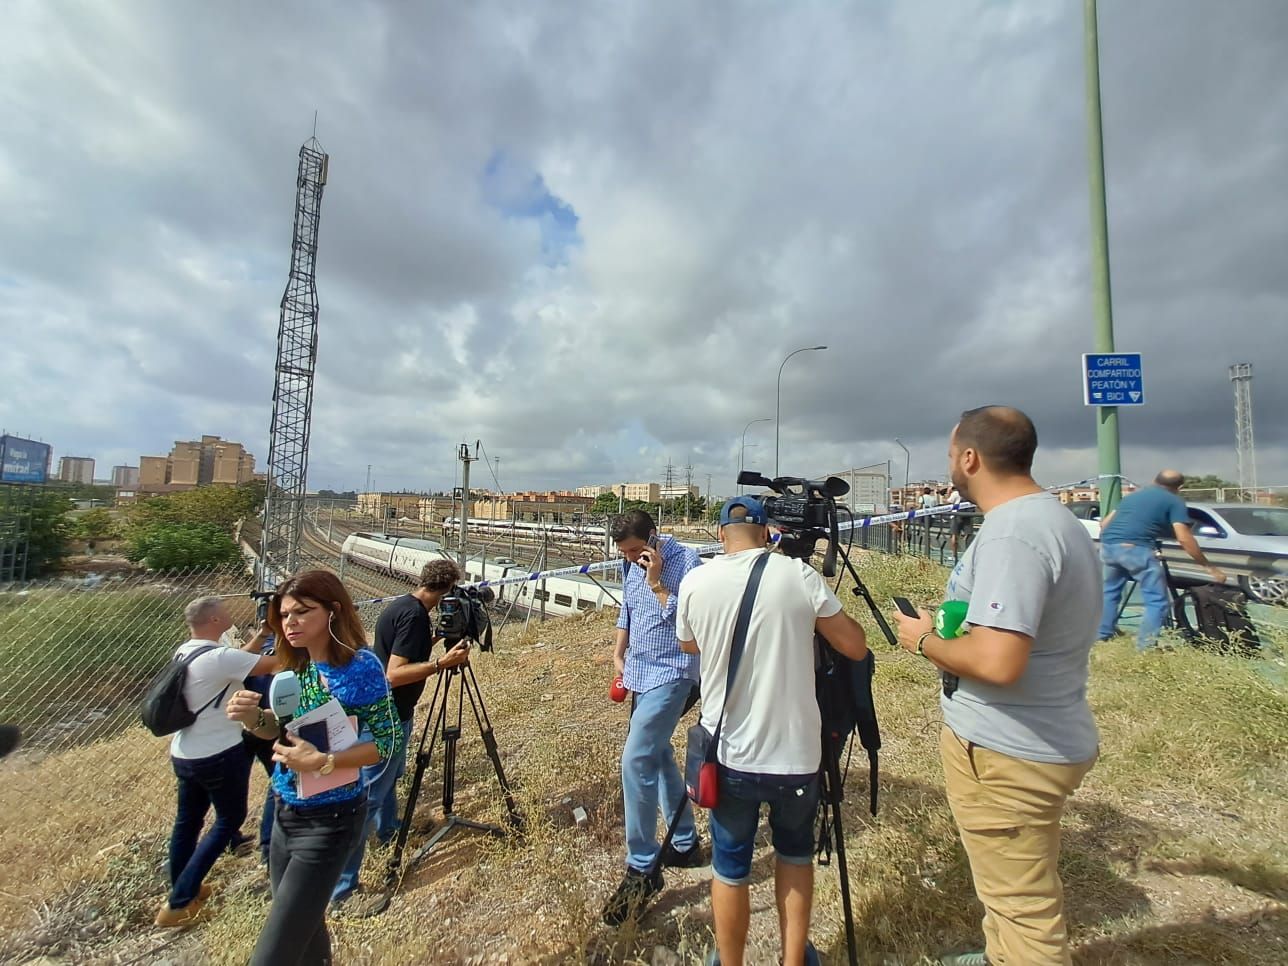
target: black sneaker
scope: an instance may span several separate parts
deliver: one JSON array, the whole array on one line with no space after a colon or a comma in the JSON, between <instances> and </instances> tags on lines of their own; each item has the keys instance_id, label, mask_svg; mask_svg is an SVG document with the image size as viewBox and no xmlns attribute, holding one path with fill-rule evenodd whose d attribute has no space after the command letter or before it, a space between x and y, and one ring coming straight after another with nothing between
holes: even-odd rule
<instances>
[{"instance_id":1,"label":"black sneaker","mask_svg":"<svg viewBox=\"0 0 1288 966\"><path fill-rule=\"evenodd\" d=\"M629 867L625 876L618 888L603 909L602 918L607 925L616 927L621 925L628 919L642 911L648 900L663 888L664 880L660 869L652 876Z\"/></svg>"},{"instance_id":2,"label":"black sneaker","mask_svg":"<svg viewBox=\"0 0 1288 966\"><path fill-rule=\"evenodd\" d=\"M676 849L671 843L667 843L661 854L661 864L666 867L675 868L698 868L703 867L709 862L699 838L689 850L682 852Z\"/></svg>"}]
</instances>

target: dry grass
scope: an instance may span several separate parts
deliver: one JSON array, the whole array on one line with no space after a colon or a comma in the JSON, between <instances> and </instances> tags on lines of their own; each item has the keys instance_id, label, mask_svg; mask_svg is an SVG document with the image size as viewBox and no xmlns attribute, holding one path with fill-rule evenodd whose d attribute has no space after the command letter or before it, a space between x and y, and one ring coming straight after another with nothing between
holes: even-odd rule
<instances>
[{"instance_id":1,"label":"dry grass","mask_svg":"<svg viewBox=\"0 0 1288 966\"><path fill-rule=\"evenodd\" d=\"M1288 703L1280 663L1259 665L1189 650L1139 659L1126 640L1096 649L1091 694L1102 733L1102 757L1067 814L1064 875L1078 963L1275 963L1288 961L1288 862L1282 834L1288 814ZM611 619L599 615L506 632L495 653L474 662L509 775L529 824L523 840L499 841L459 831L408 874L389 911L377 918L332 924L339 963L469 962L650 963L660 945L695 963L712 940L705 872L668 872L666 891L639 923L614 932L598 923L599 909L620 876L623 852L618 764L628 709L606 699ZM164 891L164 843L174 804L164 743L136 733L42 761L6 764L1 772L0 960L43 955L79 962L154 961L166 936L148 926ZM883 733L881 813L867 816L865 769L856 764L845 814L861 962L910 964L941 950L976 944L980 911L946 805L936 748L939 719L934 676L926 664L875 642L879 664L876 686ZM267 906L253 861L225 858L212 874L222 897L212 918L164 951L174 962L245 963ZM457 812L499 822L504 810L475 729L468 721L459 764ZM936 599L943 571L911 557L858 561L879 602L896 588L920 601ZM754 867L752 962L774 962L776 944L770 854L763 842ZM813 937L828 961L844 961L836 869L819 870ZM422 794L413 846L438 811L437 755ZM371 888L380 882L384 855L375 851L364 872ZM583 827L571 819L574 804L590 813Z\"/></svg>"}]
</instances>

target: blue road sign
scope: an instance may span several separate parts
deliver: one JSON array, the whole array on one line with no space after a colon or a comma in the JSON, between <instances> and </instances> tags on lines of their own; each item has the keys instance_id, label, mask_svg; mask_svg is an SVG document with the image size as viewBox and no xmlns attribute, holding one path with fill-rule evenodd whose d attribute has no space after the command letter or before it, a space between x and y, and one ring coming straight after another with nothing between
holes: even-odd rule
<instances>
[{"instance_id":1,"label":"blue road sign","mask_svg":"<svg viewBox=\"0 0 1288 966\"><path fill-rule=\"evenodd\" d=\"M1090 406L1137 406L1145 403L1142 369L1142 353L1115 353L1111 354L1083 354L1083 370L1084 404Z\"/></svg>"}]
</instances>

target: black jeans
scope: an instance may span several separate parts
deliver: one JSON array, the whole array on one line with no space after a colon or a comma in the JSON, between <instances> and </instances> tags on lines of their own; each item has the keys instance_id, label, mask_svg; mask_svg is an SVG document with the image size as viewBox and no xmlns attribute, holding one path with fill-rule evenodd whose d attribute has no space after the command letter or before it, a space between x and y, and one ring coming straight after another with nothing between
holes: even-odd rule
<instances>
[{"instance_id":1,"label":"black jeans","mask_svg":"<svg viewBox=\"0 0 1288 966\"><path fill-rule=\"evenodd\" d=\"M237 832L246 816L248 787L251 763L246 748L240 743L222 752L202 759L171 758L177 780L177 810L169 847L169 871L172 888L169 897L169 906L174 909L185 907L195 898L206 875ZM207 812L213 806L216 817L209 831L198 841Z\"/></svg>"},{"instance_id":2,"label":"black jeans","mask_svg":"<svg viewBox=\"0 0 1288 966\"><path fill-rule=\"evenodd\" d=\"M324 917L333 889L361 831L365 828L367 806L365 797L336 805L296 808L278 801L270 848L270 872L274 899L252 957L250 966L324 966L331 963L331 947Z\"/></svg>"}]
</instances>

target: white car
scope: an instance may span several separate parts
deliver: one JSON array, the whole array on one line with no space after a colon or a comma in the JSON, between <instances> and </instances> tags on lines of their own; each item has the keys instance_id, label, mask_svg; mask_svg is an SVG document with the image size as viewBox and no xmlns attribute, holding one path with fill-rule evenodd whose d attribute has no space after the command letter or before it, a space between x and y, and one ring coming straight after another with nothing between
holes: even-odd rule
<instances>
[{"instance_id":1,"label":"white car","mask_svg":"<svg viewBox=\"0 0 1288 966\"><path fill-rule=\"evenodd\" d=\"M1288 508L1250 504L1221 504L1193 503L1187 505L1193 533L1197 542L1210 562L1238 580L1239 585L1252 599L1262 603L1288 606ZM1162 543L1163 555L1172 573L1178 576L1205 579L1206 575L1173 539ZM1097 504L1080 502L1069 505L1094 539L1099 540L1099 508Z\"/></svg>"}]
</instances>

